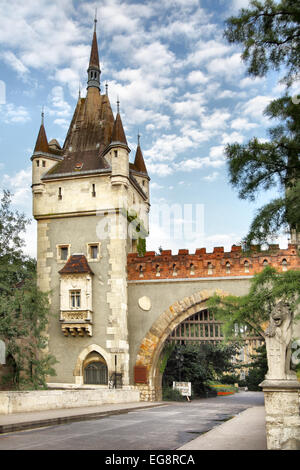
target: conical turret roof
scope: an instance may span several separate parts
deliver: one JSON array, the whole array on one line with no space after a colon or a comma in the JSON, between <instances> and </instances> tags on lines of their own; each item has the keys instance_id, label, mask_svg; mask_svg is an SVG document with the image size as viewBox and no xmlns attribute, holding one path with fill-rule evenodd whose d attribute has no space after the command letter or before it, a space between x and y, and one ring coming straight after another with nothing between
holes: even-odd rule
<instances>
[{"instance_id":1,"label":"conical turret roof","mask_svg":"<svg viewBox=\"0 0 300 470\"><path fill-rule=\"evenodd\" d=\"M44 126L43 122L40 127L39 133L37 139L34 150L34 153L39 151L42 152L49 153L49 147L45 129Z\"/></svg>"},{"instance_id":2,"label":"conical turret roof","mask_svg":"<svg viewBox=\"0 0 300 470\"><path fill-rule=\"evenodd\" d=\"M134 169L135 167L136 171L143 173L148 174L142 152L140 145L138 144L136 152L134 164Z\"/></svg>"},{"instance_id":3,"label":"conical turret roof","mask_svg":"<svg viewBox=\"0 0 300 470\"><path fill-rule=\"evenodd\" d=\"M120 113L118 112L115 119L112 134L111 139L111 143L115 143L116 142L121 143L127 146L128 146L127 141L124 130L121 118Z\"/></svg>"}]
</instances>

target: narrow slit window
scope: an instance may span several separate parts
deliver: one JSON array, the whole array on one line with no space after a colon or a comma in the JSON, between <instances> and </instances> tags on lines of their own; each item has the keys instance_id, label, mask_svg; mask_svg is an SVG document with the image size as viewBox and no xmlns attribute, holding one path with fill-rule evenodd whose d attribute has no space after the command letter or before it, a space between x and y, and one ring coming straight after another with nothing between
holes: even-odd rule
<instances>
[{"instance_id":1,"label":"narrow slit window","mask_svg":"<svg viewBox=\"0 0 300 470\"><path fill-rule=\"evenodd\" d=\"M95 184L92 184L92 196L95 197L96 195Z\"/></svg>"},{"instance_id":2,"label":"narrow slit window","mask_svg":"<svg viewBox=\"0 0 300 470\"><path fill-rule=\"evenodd\" d=\"M58 199L60 199L61 201L62 197L62 189L63 188L59 187L58 192Z\"/></svg>"},{"instance_id":3,"label":"narrow slit window","mask_svg":"<svg viewBox=\"0 0 300 470\"><path fill-rule=\"evenodd\" d=\"M98 253L99 249L98 245L91 245L90 248L90 257L93 259L97 259L98 257Z\"/></svg>"},{"instance_id":4,"label":"narrow slit window","mask_svg":"<svg viewBox=\"0 0 300 470\"><path fill-rule=\"evenodd\" d=\"M287 271L287 264L288 264L286 259L283 259L281 265L282 263L282 271Z\"/></svg>"},{"instance_id":5,"label":"narrow slit window","mask_svg":"<svg viewBox=\"0 0 300 470\"><path fill-rule=\"evenodd\" d=\"M212 275L213 273L213 267L211 263L208 263L207 270L208 268L208 275Z\"/></svg>"},{"instance_id":6,"label":"narrow slit window","mask_svg":"<svg viewBox=\"0 0 300 470\"><path fill-rule=\"evenodd\" d=\"M60 259L63 260L67 260L68 256L68 248L67 246L65 247L60 247Z\"/></svg>"}]
</instances>

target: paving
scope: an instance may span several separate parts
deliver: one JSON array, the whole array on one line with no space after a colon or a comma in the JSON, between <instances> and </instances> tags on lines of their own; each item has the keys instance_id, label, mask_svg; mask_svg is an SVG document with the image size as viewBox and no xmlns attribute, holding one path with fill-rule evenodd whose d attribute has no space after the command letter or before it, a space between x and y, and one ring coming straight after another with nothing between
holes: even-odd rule
<instances>
[{"instance_id":1,"label":"paving","mask_svg":"<svg viewBox=\"0 0 300 470\"><path fill-rule=\"evenodd\" d=\"M184 445L179 448L179 450L267 450L266 434L265 429L265 410L263 406L246 409L234 418L228 421L223 423L204 434Z\"/></svg>"},{"instance_id":2,"label":"paving","mask_svg":"<svg viewBox=\"0 0 300 470\"><path fill-rule=\"evenodd\" d=\"M98 419L112 415L126 413L131 411L145 409L165 405L165 402L133 402L135 403L115 404L104 404L100 406L92 407L80 407L64 409L57 409L41 411L18 413L14 413L6 415L0 415L0 434L4 433L53 425L94 419Z\"/></svg>"},{"instance_id":3,"label":"paving","mask_svg":"<svg viewBox=\"0 0 300 470\"><path fill-rule=\"evenodd\" d=\"M195 400L190 403L167 402L147 403L143 402L126 404L104 405L96 407L44 411L33 413L17 413L0 417L0 428L3 432L0 436L0 449L6 450L31 449L60 450L58 449L115 450L178 450L182 451L213 450L266 450L265 425L263 393L259 392L242 392L231 396Z\"/></svg>"}]
</instances>

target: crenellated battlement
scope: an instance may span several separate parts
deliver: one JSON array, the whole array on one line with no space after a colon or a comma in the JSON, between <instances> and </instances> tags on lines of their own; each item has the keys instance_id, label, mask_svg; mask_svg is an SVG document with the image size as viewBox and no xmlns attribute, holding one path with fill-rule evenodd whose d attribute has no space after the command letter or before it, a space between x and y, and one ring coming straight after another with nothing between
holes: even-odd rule
<instances>
[{"instance_id":1,"label":"crenellated battlement","mask_svg":"<svg viewBox=\"0 0 300 470\"><path fill-rule=\"evenodd\" d=\"M172 254L172 250L163 250L158 256L154 251L146 252L144 256L140 257L137 253L132 253L128 254L128 280L152 280L156 279L197 278L236 276L250 276L263 270L265 266L270 265L282 271L293 269L300 269L300 257L298 253L296 245L289 244L287 249L280 249L278 245L270 245L268 250L262 250L257 246L251 246L249 251L243 251L241 246L233 245L230 252L225 252L223 247L215 247L212 252L207 252L205 248L196 249L195 253L191 253L186 249L180 249L177 254Z\"/></svg>"}]
</instances>

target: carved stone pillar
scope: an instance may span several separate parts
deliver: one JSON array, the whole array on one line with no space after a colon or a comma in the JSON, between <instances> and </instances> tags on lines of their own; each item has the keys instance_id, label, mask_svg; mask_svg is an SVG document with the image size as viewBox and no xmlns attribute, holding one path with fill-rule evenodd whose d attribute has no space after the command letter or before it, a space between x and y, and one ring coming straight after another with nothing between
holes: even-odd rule
<instances>
[{"instance_id":1,"label":"carved stone pillar","mask_svg":"<svg viewBox=\"0 0 300 470\"><path fill-rule=\"evenodd\" d=\"M271 450L300 450L300 426L299 401L300 383L296 380L265 380L260 385L263 389L265 401L266 421L266 427L267 447Z\"/></svg>"}]
</instances>

